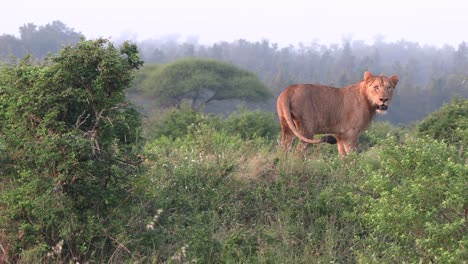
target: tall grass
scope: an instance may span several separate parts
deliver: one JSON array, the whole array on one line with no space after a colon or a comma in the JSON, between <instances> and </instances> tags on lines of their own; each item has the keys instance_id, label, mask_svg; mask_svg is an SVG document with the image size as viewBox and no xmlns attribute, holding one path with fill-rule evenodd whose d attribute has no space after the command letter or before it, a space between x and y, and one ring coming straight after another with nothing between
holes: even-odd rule
<instances>
[{"instance_id":1,"label":"tall grass","mask_svg":"<svg viewBox=\"0 0 468 264\"><path fill-rule=\"evenodd\" d=\"M176 139L161 137L147 145L145 156L148 169L135 187L150 201L146 206L146 224L152 225L145 233L146 251L138 253L154 262L185 263L365 263L435 261L459 261L464 259L468 235L454 212L466 206L467 198L460 197L463 184L462 177L468 170L454 148L432 140L416 139L393 131L393 136L385 140L380 130L389 124L377 125L377 129L367 133L367 137L372 139L372 146L342 162L336 153L335 146L323 145L311 149L306 159L294 153L284 154L275 141L258 138L247 140L204 124L191 126L187 135ZM453 222L438 222L439 213L426 217L426 223L453 228L453 232L444 233L451 237L448 244L437 251L431 239L437 237L434 230L421 234L412 234L422 230L424 223L404 226L394 222L385 222L386 214L400 214L413 197L426 197L416 191L424 192L430 177L436 177L442 194L423 203L425 207L415 210L404 210L401 220L407 221L421 210L436 210L449 196ZM406 197L394 197L382 188L389 188L386 178L393 173L401 175L390 190L400 190L402 183L415 185L411 191L400 192ZM430 165L435 168L401 167L391 160L406 157L405 162ZM441 195L456 187L458 192L451 196ZM428 153L435 150L434 158L418 152L423 149ZM434 160L451 162L449 167L434 162ZM431 170L437 173L449 170L441 176L432 175ZM405 240L400 242L401 234L407 234ZM414 154L405 156L406 151Z\"/></svg>"},{"instance_id":2,"label":"tall grass","mask_svg":"<svg viewBox=\"0 0 468 264\"><path fill-rule=\"evenodd\" d=\"M347 219L347 212L353 208L351 200L347 198L346 172L336 155L315 157L304 161L299 155L285 155L270 141L259 139L244 141L238 136L229 135L206 126L192 127L192 132L185 137L173 141L163 137L147 145L146 162L150 167L139 187L145 194L153 198L150 213L162 208L163 213L157 217L154 229L147 231L157 237L164 237L164 241L157 239L151 254L158 261L171 261L184 246L183 261L207 263L240 262L307 263L311 260L349 262L353 257L354 238L359 232L359 226ZM148 222L154 217L149 213Z\"/></svg>"}]
</instances>

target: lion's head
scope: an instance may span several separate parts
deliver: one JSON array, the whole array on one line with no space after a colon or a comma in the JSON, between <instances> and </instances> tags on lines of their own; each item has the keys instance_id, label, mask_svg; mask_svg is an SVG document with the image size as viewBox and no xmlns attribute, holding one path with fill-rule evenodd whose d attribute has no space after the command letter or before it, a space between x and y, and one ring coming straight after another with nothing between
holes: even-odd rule
<instances>
[{"instance_id":1,"label":"lion's head","mask_svg":"<svg viewBox=\"0 0 468 264\"><path fill-rule=\"evenodd\" d=\"M392 100L394 90L399 80L398 76L384 77L386 76L375 76L367 71L364 75L363 86L361 88L367 97L369 102L376 112L381 114L386 112Z\"/></svg>"}]
</instances>

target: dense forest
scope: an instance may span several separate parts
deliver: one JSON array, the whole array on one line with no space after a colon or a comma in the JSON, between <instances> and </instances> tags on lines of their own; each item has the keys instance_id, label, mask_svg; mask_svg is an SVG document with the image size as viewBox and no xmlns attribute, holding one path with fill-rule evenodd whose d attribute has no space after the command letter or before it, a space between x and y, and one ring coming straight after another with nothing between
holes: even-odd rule
<instances>
[{"instance_id":1,"label":"dense forest","mask_svg":"<svg viewBox=\"0 0 468 264\"><path fill-rule=\"evenodd\" d=\"M185 43L152 41L137 43L125 41L114 43L107 39L88 40L59 21L45 26L25 25L19 38L6 35L0 36L3 63L0 67L0 221L0 263L465 263L468 258L468 154L468 103L464 79L468 71L465 43L457 47L433 48L405 42L367 44L348 40L339 45L280 48L268 42L252 43L243 40L206 46ZM361 79L364 69L387 75L400 74L396 97L387 119L397 123L413 122L412 127L377 121L360 136L360 150L343 158L339 157L335 146L322 144L309 148L307 155L283 152L278 143L280 128L270 103L285 85L296 82L320 82L339 86ZM200 111L226 112L228 100L247 104L232 112L220 115ZM148 111L143 111L129 99L140 100L149 95ZM160 108L167 101L176 107Z\"/></svg>"},{"instance_id":2,"label":"dense forest","mask_svg":"<svg viewBox=\"0 0 468 264\"><path fill-rule=\"evenodd\" d=\"M296 83L319 83L339 87L361 81L364 71L368 70L375 74L397 75L401 78L389 114L380 118L396 124L405 124L420 120L455 96L468 97L468 47L466 42L460 43L458 47L446 46L442 47L424 46L403 40L389 43L377 38L374 43L370 44L358 40L346 39L341 43L325 45L318 42L280 47L271 41L252 42L241 40L230 42L221 42L210 45L200 45L195 42L179 42L175 39L166 39L147 40L137 43L142 57L146 64L166 64L184 58L208 58L228 62L255 73L264 84L272 90L274 96L264 103L249 104L250 107L274 111L276 95L288 85ZM29 52L37 58L44 58L48 52L56 52L64 45L77 42L83 36L59 21L38 27L30 23L20 28L20 38L9 35L0 35L0 59L8 59L12 55L20 58ZM207 104L205 110L209 112L229 112L235 109L239 101L229 103L214 102ZM150 108L154 107L147 99L140 102Z\"/></svg>"}]
</instances>

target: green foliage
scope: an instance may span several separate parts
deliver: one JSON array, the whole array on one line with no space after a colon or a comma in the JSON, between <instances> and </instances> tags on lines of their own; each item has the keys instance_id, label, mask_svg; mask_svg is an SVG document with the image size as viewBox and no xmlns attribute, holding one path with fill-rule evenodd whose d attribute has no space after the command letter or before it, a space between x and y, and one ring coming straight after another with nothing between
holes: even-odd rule
<instances>
[{"instance_id":1,"label":"green foliage","mask_svg":"<svg viewBox=\"0 0 468 264\"><path fill-rule=\"evenodd\" d=\"M173 108L159 111L151 116L146 122L145 129L146 133L146 137L150 139L155 139L164 136L169 138L173 140L177 138L185 136L189 132L189 128L194 125L198 125L208 120L202 114L195 111L187 104L182 104L181 109Z\"/></svg>"},{"instance_id":2,"label":"green foliage","mask_svg":"<svg viewBox=\"0 0 468 264\"><path fill-rule=\"evenodd\" d=\"M253 139L257 137L262 137L270 139L276 139L280 130L280 126L276 119L275 114L271 112L267 112L259 110L250 111L245 108L240 107L238 111L231 114L227 117L224 123L224 127L229 133L238 134L244 139Z\"/></svg>"},{"instance_id":3,"label":"green foliage","mask_svg":"<svg viewBox=\"0 0 468 264\"><path fill-rule=\"evenodd\" d=\"M454 98L451 102L444 105L438 110L432 113L421 122L418 125L417 130L420 135L427 135L435 139L442 140L450 144L455 144L464 146L468 146L468 100L461 98Z\"/></svg>"},{"instance_id":4,"label":"green foliage","mask_svg":"<svg viewBox=\"0 0 468 264\"><path fill-rule=\"evenodd\" d=\"M398 141L403 138L408 131L400 127L395 126L388 122L374 122L369 129L360 134L359 142L360 148L366 150L372 147L377 145L385 139L389 137L394 137Z\"/></svg>"},{"instance_id":5,"label":"green foliage","mask_svg":"<svg viewBox=\"0 0 468 264\"><path fill-rule=\"evenodd\" d=\"M150 92L155 99L163 106L172 105L178 106L185 100L190 100L193 109L197 109L201 106L215 100L221 100L238 99L252 101L262 101L271 97L272 95L268 88L252 73L227 63L213 60L199 59L182 59L163 66L161 68L153 67L144 72L149 77L141 83L142 90Z\"/></svg>"},{"instance_id":6,"label":"green foliage","mask_svg":"<svg viewBox=\"0 0 468 264\"><path fill-rule=\"evenodd\" d=\"M441 142L423 138L408 138L403 145L397 142L393 137L382 142L386 146L377 153L373 152L374 157L364 156L360 160L356 181L357 186L356 199L358 219L366 225L369 232L365 239L366 247L361 251L363 262L378 262L392 260L399 262L412 262L461 263L467 259L468 236L466 218L466 211L468 207L468 187L467 182L468 168L456 149Z\"/></svg>"},{"instance_id":7,"label":"green foliage","mask_svg":"<svg viewBox=\"0 0 468 264\"><path fill-rule=\"evenodd\" d=\"M179 109L175 108L157 111L145 123L146 138L151 139L156 139L164 136L173 140L177 138L183 137L190 132L190 128L197 125L204 124L216 129L221 130L234 135L240 135L242 139L246 140L253 139L260 137L272 140L276 139L280 130L280 127L273 113L259 110L252 111L242 107L237 111L224 118L219 115L208 115L195 111L187 104L183 104Z\"/></svg>"},{"instance_id":8,"label":"green foliage","mask_svg":"<svg viewBox=\"0 0 468 264\"><path fill-rule=\"evenodd\" d=\"M49 58L43 63L37 64L30 58L25 58L17 65L4 65L0 70L0 144L2 150L2 173L0 195L0 242L7 250L6 255L13 261L35 262L39 260L60 262L81 261L103 257L119 246L116 236L126 223L121 218L131 201L130 184L131 177L138 171L136 155L140 145L140 115L125 102L124 92L132 80L135 71L142 65L135 45L125 42L119 49L107 40L99 39L94 41L81 41L75 46L67 46L56 55Z\"/></svg>"},{"instance_id":9,"label":"green foliage","mask_svg":"<svg viewBox=\"0 0 468 264\"><path fill-rule=\"evenodd\" d=\"M157 71L162 68L161 67L160 65L156 64L145 64L140 71L139 71L135 74L135 78L132 85L131 90L133 92L138 92L140 91L144 93L144 94L148 96L152 96L153 94L152 89L153 85L152 81L159 72Z\"/></svg>"}]
</instances>

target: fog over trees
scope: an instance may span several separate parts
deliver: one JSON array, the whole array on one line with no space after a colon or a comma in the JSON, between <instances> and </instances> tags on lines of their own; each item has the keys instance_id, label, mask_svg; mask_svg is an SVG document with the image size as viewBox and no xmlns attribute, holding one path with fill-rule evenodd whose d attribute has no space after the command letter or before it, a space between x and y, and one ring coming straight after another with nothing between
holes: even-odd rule
<instances>
[{"instance_id":1,"label":"fog over trees","mask_svg":"<svg viewBox=\"0 0 468 264\"><path fill-rule=\"evenodd\" d=\"M339 87L361 81L364 71L368 70L375 74L398 75L400 79L394 99L387 115L379 118L394 123L408 123L420 120L455 96L468 97L468 46L464 41L456 47L448 45L441 47L420 44L403 40L395 42L386 42L378 37L372 45L359 40L345 39L340 43L326 45L319 42L307 43L285 47L280 47L275 43L268 40L253 42L241 39L233 42L220 42L210 45L198 44L196 40L180 41L175 37L166 39L154 39L137 42L142 57L146 64L166 64L182 58L192 57L213 59L228 62L255 73L264 84L271 89L274 95L267 103L250 104L249 107L274 111L276 95L288 85L296 83L319 83ZM39 58L45 57L48 52L55 52L63 45L76 43L82 35L57 20L48 25L38 27L30 23L20 28L20 38L6 34L0 36L0 60L11 59L11 55L22 57L29 53ZM238 102L217 104L213 102L206 106L205 110L212 112L226 112L233 109Z\"/></svg>"},{"instance_id":2,"label":"fog over trees","mask_svg":"<svg viewBox=\"0 0 468 264\"><path fill-rule=\"evenodd\" d=\"M263 82L277 95L288 85L296 83L319 83L339 87L360 81L365 70L369 70L375 74L391 75L396 74L400 79L392 105L388 114L381 118L396 123L406 123L419 120L455 96L468 97L468 48L465 42L461 43L458 47L446 46L440 48L432 46L422 46L416 43L403 40L389 43L377 40L373 45L357 40L344 40L341 44L323 45L318 42L280 48L276 44L266 40L259 42L251 42L244 40L239 40L234 42L222 42L209 46L186 43L179 43L172 41L147 41L139 43L143 58L146 63L167 63L179 58L190 57L210 58L229 62L256 73ZM265 108L274 111L274 98Z\"/></svg>"}]
</instances>

